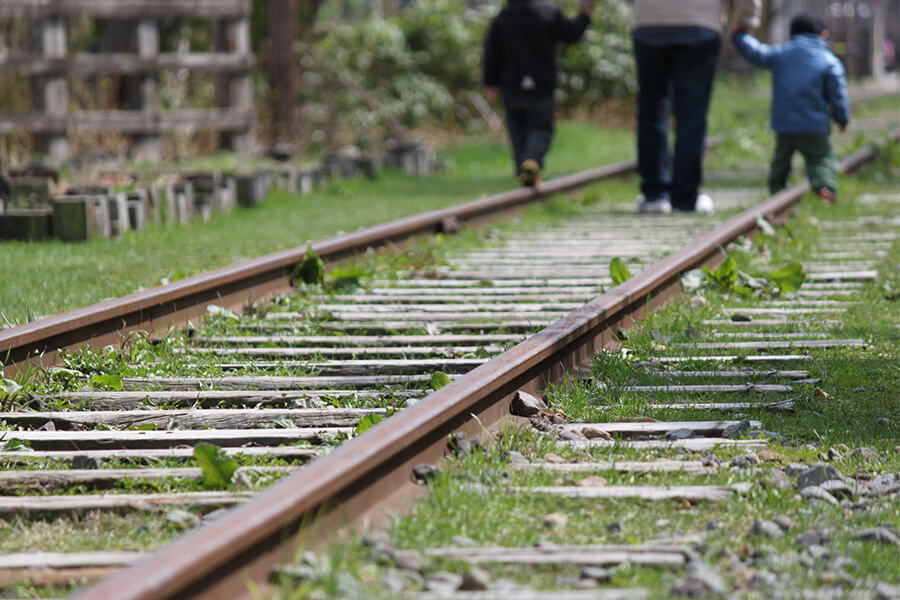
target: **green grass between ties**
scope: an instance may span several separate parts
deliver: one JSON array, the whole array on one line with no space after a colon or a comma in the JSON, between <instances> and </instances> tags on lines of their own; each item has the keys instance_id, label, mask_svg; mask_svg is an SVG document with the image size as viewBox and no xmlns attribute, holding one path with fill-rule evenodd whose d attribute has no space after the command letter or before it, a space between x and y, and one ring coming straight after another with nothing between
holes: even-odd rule
<instances>
[{"instance_id":1,"label":"green grass between ties","mask_svg":"<svg viewBox=\"0 0 900 600\"><path fill-rule=\"evenodd\" d=\"M877 260L881 280L863 287L852 299L861 303L824 330L836 338L865 337L869 347L809 351L812 360L794 364L761 365L737 362L735 367L800 369L824 380L818 384L799 384L789 396L797 409L792 413L757 410L742 411L741 416L762 421L764 429L781 433L787 443L770 442L769 453L757 468L731 470L726 462L744 450L721 447L704 459L721 465L713 475L599 473L611 484L726 484L749 480L752 491L719 504L672 502L598 501L517 496L506 491L507 485L572 484L592 474L562 475L513 471L502 459L501 449L516 449L535 462L551 451L568 460L653 460L661 457L700 460L702 455L663 450L640 451L622 446L589 449L557 448L530 430L503 430L484 452L450 459L430 486L431 492L410 516L398 519L389 532L396 547L411 550L457 544L453 536L466 536L480 545L531 546L542 541L560 544L634 544L664 537L709 532L699 552L741 597L764 597L768 589L748 586L753 573L766 569L787 582L787 593L836 585L849 594L849 584L836 583L827 560L808 568L798 561L797 534L826 527L834 533L826 548L835 556L848 557L857 589L871 590L878 581L896 584L900 568L893 545L852 539L853 532L876 526L900 527L900 506L894 497L878 498L868 510L853 510L844 506L812 506L793 488L779 490L760 484L774 468L798 461L808 464L825 459L846 475L900 472L900 437L897 433L900 302L896 298L900 244L895 242L887 257ZM617 391L623 385L660 383L664 380L634 367L637 360L681 352L671 344L705 340L703 320L713 318L723 306L753 303L713 290L706 294L710 306L692 309L686 301L674 303L639 323L624 342L631 354L605 354L595 359L594 375L610 387L603 392L570 377L549 394L553 408L564 411L571 420L615 420L636 415L669 420L715 420L732 417L709 411L649 410L646 397ZM874 168L860 179L842 181L842 202L828 207L809 197L802 202L798 219L771 237L762 236L729 249L743 271L765 270L789 260L800 260L829 237L820 221L888 213L894 205L868 206L852 201L862 193L897 192ZM301 558L312 575L301 582L286 576L274 598L396 597L381 582L391 563L377 560L371 544L361 538L334 546L329 553ZM536 588L574 587L580 568L573 566L488 566L493 582L503 577ZM683 572L626 566L614 569L609 586L648 586L653 597L666 597ZM795 526L779 540L750 534L754 519L792 518ZM433 559L426 573L442 570L465 573L464 562ZM853 448L867 446L881 453L876 463L852 455ZM554 512L567 514L565 526L547 527L543 517ZM750 401L755 397L708 394L704 401ZM681 383L744 383L744 379L692 378ZM652 396L660 403L677 399L672 393ZM758 382L790 383L763 376ZM716 367L707 360L693 366ZM893 420L891 425L879 421L882 416Z\"/></svg>"},{"instance_id":2,"label":"green grass between ties","mask_svg":"<svg viewBox=\"0 0 900 600\"><path fill-rule=\"evenodd\" d=\"M515 182L505 138L465 142L441 152L449 171L424 177L411 177L386 169L375 182L360 178L334 181L304 197L277 189L256 209L237 208L229 214L216 214L207 224L196 220L187 226L154 226L141 233L124 235L120 240L95 239L79 245L56 242L1 242L0 280L6 282L0 289L0 323L22 324L32 315L49 315L84 306L108 298L159 285L162 280L173 280L327 237L412 214L459 204L514 187ZM548 177L627 159L632 153L629 131L563 122L559 126L548 161Z\"/></svg>"}]
</instances>

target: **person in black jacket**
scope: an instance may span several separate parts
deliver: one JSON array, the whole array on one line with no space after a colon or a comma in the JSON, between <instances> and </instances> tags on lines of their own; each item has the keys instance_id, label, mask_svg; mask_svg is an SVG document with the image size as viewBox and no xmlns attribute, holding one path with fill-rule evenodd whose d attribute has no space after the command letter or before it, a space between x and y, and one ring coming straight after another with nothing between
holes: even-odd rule
<instances>
[{"instance_id":1,"label":"person in black jacket","mask_svg":"<svg viewBox=\"0 0 900 600\"><path fill-rule=\"evenodd\" d=\"M524 186L535 186L541 182L540 171L553 134L554 108L554 94L557 84L556 42L574 43L581 37L590 22L593 0L582 0L576 17L572 20L564 16L559 6L545 0L510 0L491 23L484 43L483 80L488 98L495 99L498 87L501 92L517 175Z\"/></svg>"}]
</instances>

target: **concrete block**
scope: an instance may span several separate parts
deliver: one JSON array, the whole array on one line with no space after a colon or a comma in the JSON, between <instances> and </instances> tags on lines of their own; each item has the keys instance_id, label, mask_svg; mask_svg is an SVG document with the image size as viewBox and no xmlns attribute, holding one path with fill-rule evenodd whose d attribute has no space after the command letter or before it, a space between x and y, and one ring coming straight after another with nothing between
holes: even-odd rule
<instances>
[{"instance_id":1,"label":"concrete block","mask_svg":"<svg viewBox=\"0 0 900 600\"><path fill-rule=\"evenodd\" d=\"M52 217L52 228L53 236L64 241L87 241L93 236L96 230L96 217L94 208L95 196L76 196L67 195L54 197L52 201L53 210Z\"/></svg>"},{"instance_id":2,"label":"concrete block","mask_svg":"<svg viewBox=\"0 0 900 600\"><path fill-rule=\"evenodd\" d=\"M314 174L311 172L304 172L299 175L297 189L301 195L306 195L311 193L314 186Z\"/></svg>"},{"instance_id":3,"label":"concrete block","mask_svg":"<svg viewBox=\"0 0 900 600\"><path fill-rule=\"evenodd\" d=\"M45 239L50 235L52 208L45 206L36 208L22 209L9 209L0 214L0 239L31 240Z\"/></svg>"}]
</instances>

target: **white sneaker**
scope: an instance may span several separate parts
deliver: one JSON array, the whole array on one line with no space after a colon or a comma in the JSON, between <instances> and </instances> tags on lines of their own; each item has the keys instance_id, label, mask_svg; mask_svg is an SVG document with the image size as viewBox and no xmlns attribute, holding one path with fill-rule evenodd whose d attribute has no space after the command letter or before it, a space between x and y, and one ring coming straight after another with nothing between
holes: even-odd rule
<instances>
[{"instance_id":1,"label":"white sneaker","mask_svg":"<svg viewBox=\"0 0 900 600\"><path fill-rule=\"evenodd\" d=\"M711 197L705 194L697 195L695 206L695 212L699 214L712 214L716 211Z\"/></svg>"},{"instance_id":2,"label":"white sneaker","mask_svg":"<svg viewBox=\"0 0 900 600\"><path fill-rule=\"evenodd\" d=\"M672 209L670 202L666 197L648 201L643 195L637 197L637 209L639 213L654 214L666 214L671 213Z\"/></svg>"}]
</instances>

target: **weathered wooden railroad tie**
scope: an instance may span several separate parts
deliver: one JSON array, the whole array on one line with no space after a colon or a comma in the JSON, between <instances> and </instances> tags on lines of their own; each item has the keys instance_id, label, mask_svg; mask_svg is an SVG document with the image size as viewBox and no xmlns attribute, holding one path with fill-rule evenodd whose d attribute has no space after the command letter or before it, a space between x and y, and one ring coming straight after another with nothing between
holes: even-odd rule
<instances>
[{"instance_id":1,"label":"weathered wooden railroad tie","mask_svg":"<svg viewBox=\"0 0 900 600\"><path fill-rule=\"evenodd\" d=\"M201 513L244 501L252 492L116 493L122 481L197 480L198 470L185 466L193 460L192 446L201 440L219 446L226 454L251 462L258 458L281 459L285 467L241 467L246 476L265 474L273 478L292 471L352 434L360 419L407 405L426 394L436 370L456 378L591 299L612 281L608 278L611 243L633 271L686 243L690 236L708 227L710 220L689 218L657 223L651 241L644 221L634 216L598 213L596 227L588 228L571 222L516 234L499 249L471 251L451 258L438 279L377 280L369 289L336 296L313 297L310 311L286 312L273 305L261 318L244 317L230 326L195 331L188 346L174 355L182 366L177 376L125 377L121 391L79 391L32 399L34 411L1 414L23 447L9 449L0 455L7 470L0 483L6 494L28 494L0 504L0 512L34 517L102 510L168 510L160 507L175 506ZM105 551L92 560L89 553L67 559L56 554L40 554L20 576L44 583L69 581L76 572L90 578L115 568ZM78 485L97 493L55 495L57 491ZM570 257L573 239L581 246L577 258ZM317 328L315 316L324 312L330 317ZM20 469L42 463L53 467L46 470ZM60 402L80 410L55 410Z\"/></svg>"}]
</instances>

